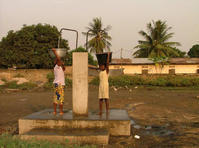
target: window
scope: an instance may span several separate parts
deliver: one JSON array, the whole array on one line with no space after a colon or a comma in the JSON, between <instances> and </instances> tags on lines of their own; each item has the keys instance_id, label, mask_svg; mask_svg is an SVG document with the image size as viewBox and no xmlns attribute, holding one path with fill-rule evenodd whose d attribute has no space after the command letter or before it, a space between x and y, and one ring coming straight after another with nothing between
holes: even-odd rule
<instances>
[{"instance_id":1,"label":"window","mask_svg":"<svg viewBox=\"0 0 199 148\"><path fill-rule=\"evenodd\" d=\"M148 74L148 69L142 69L142 74Z\"/></svg>"},{"instance_id":2,"label":"window","mask_svg":"<svg viewBox=\"0 0 199 148\"><path fill-rule=\"evenodd\" d=\"M175 69L169 69L169 74L175 74Z\"/></svg>"}]
</instances>

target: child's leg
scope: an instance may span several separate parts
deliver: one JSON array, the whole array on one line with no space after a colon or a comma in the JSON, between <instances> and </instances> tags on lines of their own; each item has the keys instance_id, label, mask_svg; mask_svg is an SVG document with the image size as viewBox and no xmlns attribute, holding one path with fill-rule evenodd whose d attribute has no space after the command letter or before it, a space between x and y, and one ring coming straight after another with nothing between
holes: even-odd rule
<instances>
[{"instance_id":1,"label":"child's leg","mask_svg":"<svg viewBox=\"0 0 199 148\"><path fill-rule=\"evenodd\" d=\"M63 111L64 97L64 86L60 85L59 87L60 101L59 107L60 111L60 115L63 115Z\"/></svg>"},{"instance_id":2,"label":"child's leg","mask_svg":"<svg viewBox=\"0 0 199 148\"><path fill-rule=\"evenodd\" d=\"M57 97L58 85L56 84L54 84L54 91L53 102L53 106L54 110L53 114L56 115L56 109L57 105L58 101L57 103Z\"/></svg>"},{"instance_id":3,"label":"child's leg","mask_svg":"<svg viewBox=\"0 0 199 148\"><path fill-rule=\"evenodd\" d=\"M53 103L54 110L53 114L56 114L56 108L57 104L55 103Z\"/></svg>"},{"instance_id":4,"label":"child's leg","mask_svg":"<svg viewBox=\"0 0 199 148\"><path fill-rule=\"evenodd\" d=\"M109 99L105 99L106 109L106 113L108 113L109 109Z\"/></svg>"},{"instance_id":5,"label":"child's leg","mask_svg":"<svg viewBox=\"0 0 199 148\"><path fill-rule=\"evenodd\" d=\"M60 115L63 115L63 104L60 104L59 107L60 111Z\"/></svg>"},{"instance_id":6,"label":"child's leg","mask_svg":"<svg viewBox=\"0 0 199 148\"><path fill-rule=\"evenodd\" d=\"M103 99L99 99L99 108L100 110L99 115L102 115L102 111Z\"/></svg>"}]
</instances>

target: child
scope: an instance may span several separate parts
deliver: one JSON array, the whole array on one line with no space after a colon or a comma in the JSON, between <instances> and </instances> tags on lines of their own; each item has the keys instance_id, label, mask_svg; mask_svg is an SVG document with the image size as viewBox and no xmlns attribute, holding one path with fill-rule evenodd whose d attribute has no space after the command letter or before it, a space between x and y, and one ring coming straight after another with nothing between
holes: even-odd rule
<instances>
[{"instance_id":1,"label":"child","mask_svg":"<svg viewBox=\"0 0 199 148\"><path fill-rule=\"evenodd\" d=\"M53 82L54 86L54 98L53 102L54 110L53 114L56 115L56 108L57 104L59 104L60 114L61 115L63 115L63 109L64 97L64 93L65 79L64 74L65 68L63 63L60 58L57 54L55 49L53 48L52 50L56 57L54 71L54 77L55 77Z\"/></svg>"},{"instance_id":2,"label":"child","mask_svg":"<svg viewBox=\"0 0 199 148\"><path fill-rule=\"evenodd\" d=\"M106 113L108 116L109 104L109 85L108 81L109 65L109 52L107 58L107 63L103 65L99 65L100 72L99 75L99 82L100 80L99 89L99 96L98 94L99 102L99 107L100 111L99 114L101 117L102 113L102 109L103 101L104 99L106 106Z\"/></svg>"}]
</instances>

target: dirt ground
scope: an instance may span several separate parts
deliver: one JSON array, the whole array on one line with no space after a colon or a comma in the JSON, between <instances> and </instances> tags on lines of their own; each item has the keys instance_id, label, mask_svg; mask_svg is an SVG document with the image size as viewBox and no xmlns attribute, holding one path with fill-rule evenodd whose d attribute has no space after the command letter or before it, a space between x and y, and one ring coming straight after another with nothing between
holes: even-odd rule
<instances>
[{"instance_id":1,"label":"dirt ground","mask_svg":"<svg viewBox=\"0 0 199 148\"><path fill-rule=\"evenodd\" d=\"M199 90L193 89L180 89L146 88L133 88L129 89L123 88L116 90L110 88L110 108L118 108L127 110L132 121L131 136L129 137L110 137L110 142L107 148L134 147L138 148L169 147L199 147L199 99L195 98L199 94ZM40 110L52 107L52 99L53 92L50 90L14 91L7 90L0 93L0 133L7 131L13 134L18 134L17 123L19 118ZM89 111L98 111L98 101L97 96L98 88L92 85L89 89ZM72 88L67 88L65 92L65 101L64 108L72 109ZM139 139L135 138L135 134L141 137Z\"/></svg>"}]
</instances>

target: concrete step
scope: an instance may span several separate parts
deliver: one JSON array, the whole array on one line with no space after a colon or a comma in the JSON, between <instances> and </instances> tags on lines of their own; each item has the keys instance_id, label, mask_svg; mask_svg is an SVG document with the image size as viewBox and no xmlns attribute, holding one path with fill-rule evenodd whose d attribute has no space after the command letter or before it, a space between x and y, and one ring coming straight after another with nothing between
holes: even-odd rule
<instances>
[{"instance_id":1,"label":"concrete step","mask_svg":"<svg viewBox=\"0 0 199 148\"><path fill-rule=\"evenodd\" d=\"M73 116L73 112L69 110L65 110L63 115L61 117L59 114L55 116L53 114L53 110L51 109L45 109L45 110L38 112L32 114L27 116L20 119L19 120L19 134L23 134L33 129L42 128L52 129L54 128L59 129L66 128L70 129L70 128L74 129L75 128L82 129L87 128L85 129L105 128L109 130L109 134L113 136L130 136L130 119L126 110L115 109L111 109L108 117L105 113L101 116L97 115L99 114L94 112L89 112L88 116L87 117L83 116L78 116L80 117Z\"/></svg>"},{"instance_id":2,"label":"concrete step","mask_svg":"<svg viewBox=\"0 0 199 148\"><path fill-rule=\"evenodd\" d=\"M62 142L85 144L108 144L109 138L109 133L107 129L47 129L41 128L43 129L33 129L25 133L20 135L20 138L26 140L36 139L41 140L57 141Z\"/></svg>"}]
</instances>

